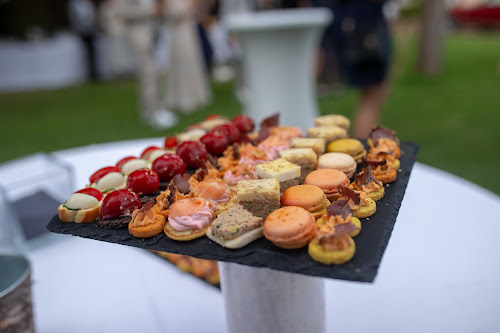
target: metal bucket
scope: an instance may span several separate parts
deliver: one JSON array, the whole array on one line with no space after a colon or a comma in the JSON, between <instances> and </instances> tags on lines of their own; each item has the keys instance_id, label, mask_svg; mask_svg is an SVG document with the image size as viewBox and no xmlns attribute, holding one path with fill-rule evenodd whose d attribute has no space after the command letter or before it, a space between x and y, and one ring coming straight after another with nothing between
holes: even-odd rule
<instances>
[{"instance_id":1,"label":"metal bucket","mask_svg":"<svg viewBox=\"0 0 500 333\"><path fill-rule=\"evenodd\" d=\"M0 255L0 332L4 333L17 332L34 332L32 303L31 292L30 267L29 261L25 257L18 255Z\"/></svg>"}]
</instances>

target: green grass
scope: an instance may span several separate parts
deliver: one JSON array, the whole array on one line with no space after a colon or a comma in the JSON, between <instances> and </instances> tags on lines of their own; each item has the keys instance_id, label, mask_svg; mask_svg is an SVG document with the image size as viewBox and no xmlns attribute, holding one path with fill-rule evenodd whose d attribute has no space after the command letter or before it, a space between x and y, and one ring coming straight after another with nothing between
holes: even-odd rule
<instances>
[{"instance_id":1,"label":"green grass","mask_svg":"<svg viewBox=\"0 0 500 333\"><path fill-rule=\"evenodd\" d=\"M500 195L500 178L493 176L500 162L499 152L500 140L500 75L497 69L500 53L500 38L496 35L471 35L462 34L448 37L446 43L444 72L437 77L429 78L421 75L414 69L416 44L415 39L407 36L398 39L394 62L390 96L384 109L381 124L396 129L401 140L416 141L422 146L417 160L466 178ZM188 116L182 115L179 126L167 131L155 130L139 123L136 111L136 97L135 84L130 80L86 85L53 91L0 95L0 139L3 143L0 149L0 161L5 161L38 151L52 151L89 144L136 138L165 136L181 131L189 124L200 121L208 114L215 113L231 116L241 112L241 106L234 97L232 84L213 84L215 103ZM321 113L339 113L352 117L356 102L356 92L349 90L339 96L332 96L319 100Z\"/></svg>"}]
</instances>

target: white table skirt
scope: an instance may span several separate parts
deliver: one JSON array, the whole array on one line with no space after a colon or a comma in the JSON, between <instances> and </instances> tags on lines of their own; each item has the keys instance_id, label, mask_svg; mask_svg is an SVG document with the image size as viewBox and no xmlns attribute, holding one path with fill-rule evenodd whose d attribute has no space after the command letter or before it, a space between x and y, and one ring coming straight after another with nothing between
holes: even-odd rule
<instances>
[{"instance_id":1,"label":"white table skirt","mask_svg":"<svg viewBox=\"0 0 500 333\"><path fill-rule=\"evenodd\" d=\"M500 264L496 256L500 251L498 237L500 226L496 212L500 211L500 197L471 183L442 171L417 163L414 167L396 225L373 284L326 279L326 312L328 332L499 332L500 322L497 310L500 306ZM35 318L38 332L226 332L223 298L219 291L189 275L180 272L170 264L142 250L62 235L59 240L32 250L29 255L33 268ZM57 156L74 165L78 187L84 186L92 172L105 165L111 165L124 156L132 154L138 155L147 145L162 143L160 138L100 145L58 152Z\"/></svg>"}]
</instances>

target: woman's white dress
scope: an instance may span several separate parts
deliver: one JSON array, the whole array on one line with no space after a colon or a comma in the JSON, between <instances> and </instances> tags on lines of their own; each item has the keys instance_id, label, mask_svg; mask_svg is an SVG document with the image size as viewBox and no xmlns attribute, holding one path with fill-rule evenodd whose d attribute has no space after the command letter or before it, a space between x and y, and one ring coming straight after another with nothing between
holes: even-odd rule
<instances>
[{"instance_id":1,"label":"woman's white dress","mask_svg":"<svg viewBox=\"0 0 500 333\"><path fill-rule=\"evenodd\" d=\"M167 0L165 3L165 8L167 31L169 35L169 63L166 81L166 104L168 108L186 113L193 111L210 103L212 95L209 87L207 74L204 67L200 42L198 35L191 1L181 0Z\"/></svg>"}]
</instances>

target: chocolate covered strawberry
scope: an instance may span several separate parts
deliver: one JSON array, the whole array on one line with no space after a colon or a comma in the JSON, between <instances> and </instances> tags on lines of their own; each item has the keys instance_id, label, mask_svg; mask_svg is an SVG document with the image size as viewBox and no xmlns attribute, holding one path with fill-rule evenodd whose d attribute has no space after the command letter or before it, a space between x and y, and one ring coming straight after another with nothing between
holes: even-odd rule
<instances>
[{"instance_id":1,"label":"chocolate covered strawberry","mask_svg":"<svg viewBox=\"0 0 500 333\"><path fill-rule=\"evenodd\" d=\"M140 169L133 172L128 176L127 183L127 188L133 191L138 194L142 202L144 203L150 200L154 200L157 195L159 195L158 191L160 182L159 178L157 173L152 170L148 169Z\"/></svg>"},{"instance_id":2,"label":"chocolate covered strawberry","mask_svg":"<svg viewBox=\"0 0 500 333\"><path fill-rule=\"evenodd\" d=\"M97 224L99 227L108 228L125 228L131 220L132 214L134 210L142 207L142 205L138 195L134 192L128 189L120 189L111 192L105 197L102 203Z\"/></svg>"}]
</instances>

